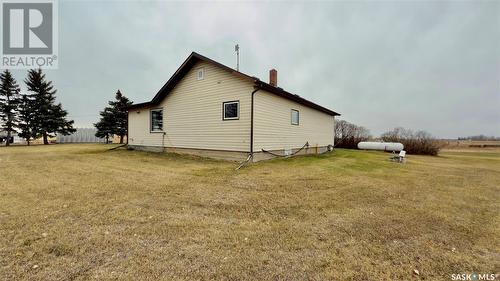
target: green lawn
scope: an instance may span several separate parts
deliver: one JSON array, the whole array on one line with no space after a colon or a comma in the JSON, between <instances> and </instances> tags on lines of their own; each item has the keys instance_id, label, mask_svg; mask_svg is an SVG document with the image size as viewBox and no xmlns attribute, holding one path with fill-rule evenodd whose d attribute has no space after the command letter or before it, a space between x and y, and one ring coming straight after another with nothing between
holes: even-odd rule
<instances>
[{"instance_id":1,"label":"green lawn","mask_svg":"<svg viewBox=\"0 0 500 281\"><path fill-rule=\"evenodd\" d=\"M437 157L409 155L406 164L391 163L388 153L341 150L318 156L308 156L262 162L235 172L235 163L168 154L157 154L121 149L110 151L108 145L51 145L43 146L0 148L0 280L262 280L450 280L453 273L500 273L500 152L446 152Z\"/></svg>"}]
</instances>

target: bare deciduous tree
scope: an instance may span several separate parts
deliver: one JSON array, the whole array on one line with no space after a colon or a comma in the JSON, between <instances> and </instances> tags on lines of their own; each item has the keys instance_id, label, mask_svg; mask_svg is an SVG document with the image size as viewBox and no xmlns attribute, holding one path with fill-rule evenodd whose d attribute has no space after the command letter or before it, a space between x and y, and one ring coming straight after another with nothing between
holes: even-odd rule
<instances>
[{"instance_id":1,"label":"bare deciduous tree","mask_svg":"<svg viewBox=\"0 0 500 281\"><path fill-rule=\"evenodd\" d=\"M439 144L437 140L433 138L431 134L427 132L422 130L414 132L412 130L399 127L391 131L385 133L381 135L382 140L389 142L399 142L403 144L406 151L410 154L437 155L439 151Z\"/></svg>"},{"instance_id":2,"label":"bare deciduous tree","mask_svg":"<svg viewBox=\"0 0 500 281\"><path fill-rule=\"evenodd\" d=\"M357 144L362 141L368 140L370 137L369 130L361 126L356 125L348 122L344 120L338 120L335 124L335 147L344 148L357 148Z\"/></svg>"}]
</instances>

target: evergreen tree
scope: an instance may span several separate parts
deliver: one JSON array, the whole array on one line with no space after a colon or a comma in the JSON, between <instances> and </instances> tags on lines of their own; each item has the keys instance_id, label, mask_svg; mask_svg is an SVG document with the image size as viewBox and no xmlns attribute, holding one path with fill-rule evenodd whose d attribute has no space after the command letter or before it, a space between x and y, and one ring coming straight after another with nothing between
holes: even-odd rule
<instances>
[{"instance_id":1,"label":"evergreen tree","mask_svg":"<svg viewBox=\"0 0 500 281\"><path fill-rule=\"evenodd\" d=\"M5 70L4 72L0 74L0 118L2 121L2 125L0 128L7 132L7 136L6 147L10 144L11 137L13 132L16 132L15 127L17 127L18 117L18 108L20 101L20 89L17 83L9 70Z\"/></svg>"},{"instance_id":2,"label":"evergreen tree","mask_svg":"<svg viewBox=\"0 0 500 281\"><path fill-rule=\"evenodd\" d=\"M115 125L113 133L116 135L120 136L120 144L124 143L123 142L124 136L127 136L128 122L128 107L133 103L126 97L118 90L115 96L115 101L110 101L109 104L112 108L113 115L115 120Z\"/></svg>"},{"instance_id":3,"label":"evergreen tree","mask_svg":"<svg viewBox=\"0 0 500 281\"><path fill-rule=\"evenodd\" d=\"M100 113L101 117L100 121L94 125L98 131L95 136L102 137L106 137L107 139L112 135L116 135L120 136L120 143L123 143L124 136L127 136L128 120L128 112L127 108L133 103L118 90L115 96L115 101L108 101L109 107L107 107Z\"/></svg>"},{"instance_id":4,"label":"evergreen tree","mask_svg":"<svg viewBox=\"0 0 500 281\"><path fill-rule=\"evenodd\" d=\"M67 120L67 111L65 111L60 103L56 104L55 95L57 91L54 88L51 81L46 81L41 69L35 70L33 69L28 71L28 76L25 80L28 90L33 93L33 105L36 110L34 115L32 137L38 137L42 136L44 144L48 144L48 137L58 133L65 135L71 134L76 131L73 127L74 120Z\"/></svg>"},{"instance_id":5,"label":"evergreen tree","mask_svg":"<svg viewBox=\"0 0 500 281\"><path fill-rule=\"evenodd\" d=\"M30 140L36 136L33 133L37 131L35 127L34 120L36 112L34 105L34 101L32 97L27 94L23 94L19 106L19 120L18 127L20 131L18 135L26 140L28 147L30 144Z\"/></svg>"},{"instance_id":6,"label":"evergreen tree","mask_svg":"<svg viewBox=\"0 0 500 281\"><path fill-rule=\"evenodd\" d=\"M104 110L100 112L101 118L99 122L94 124L97 130L95 136L101 138L105 138L107 143L109 142L109 138L113 135L114 129L114 121L113 114L109 107L104 109Z\"/></svg>"}]
</instances>

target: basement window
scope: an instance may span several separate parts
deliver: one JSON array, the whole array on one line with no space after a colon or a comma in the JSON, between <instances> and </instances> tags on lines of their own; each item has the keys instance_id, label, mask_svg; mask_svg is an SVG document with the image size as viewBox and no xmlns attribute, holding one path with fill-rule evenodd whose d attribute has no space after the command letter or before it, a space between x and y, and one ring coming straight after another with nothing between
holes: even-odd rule
<instances>
[{"instance_id":1,"label":"basement window","mask_svg":"<svg viewBox=\"0 0 500 281\"><path fill-rule=\"evenodd\" d=\"M294 109L292 109L291 112L291 124L294 125L299 125L299 111Z\"/></svg>"},{"instance_id":2,"label":"basement window","mask_svg":"<svg viewBox=\"0 0 500 281\"><path fill-rule=\"evenodd\" d=\"M239 101L231 101L229 102L224 102L223 105L223 120L235 120L239 119Z\"/></svg>"},{"instance_id":3,"label":"basement window","mask_svg":"<svg viewBox=\"0 0 500 281\"><path fill-rule=\"evenodd\" d=\"M151 127L151 132L162 132L163 130L163 109L153 109L150 111L151 119L150 117L151 124L150 129Z\"/></svg>"},{"instance_id":4,"label":"basement window","mask_svg":"<svg viewBox=\"0 0 500 281\"><path fill-rule=\"evenodd\" d=\"M197 71L197 80L203 80L204 78L204 68L199 68Z\"/></svg>"}]
</instances>

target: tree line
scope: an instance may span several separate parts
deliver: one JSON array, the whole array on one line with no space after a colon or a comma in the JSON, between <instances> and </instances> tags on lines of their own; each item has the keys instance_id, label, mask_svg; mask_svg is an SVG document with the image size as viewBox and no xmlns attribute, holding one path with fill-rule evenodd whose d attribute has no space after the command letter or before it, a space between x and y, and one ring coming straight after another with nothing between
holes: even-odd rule
<instances>
[{"instance_id":1,"label":"tree line","mask_svg":"<svg viewBox=\"0 0 500 281\"><path fill-rule=\"evenodd\" d=\"M369 130L364 127L353 124L344 120L335 121L335 147L343 148L356 149L359 142L365 141L371 138Z\"/></svg>"},{"instance_id":2,"label":"tree line","mask_svg":"<svg viewBox=\"0 0 500 281\"><path fill-rule=\"evenodd\" d=\"M412 154L437 155L440 148L439 142L430 134L424 131L415 131L399 127L384 133L378 138L386 142L398 142L403 144L406 152ZM339 120L335 122L335 147L341 148L356 149L359 142L375 139L370 134L369 130L364 127L353 124L344 120Z\"/></svg>"},{"instance_id":3,"label":"tree line","mask_svg":"<svg viewBox=\"0 0 500 281\"><path fill-rule=\"evenodd\" d=\"M481 134L482 135L477 135L465 137L458 137L458 140L464 140L481 141L500 141L500 137L490 136L483 135Z\"/></svg>"},{"instance_id":4,"label":"tree line","mask_svg":"<svg viewBox=\"0 0 500 281\"><path fill-rule=\"evenodd\" d=\"M429 133L423 130L415 131L406 128L398 127L393 130L386 132L381 135L382 140L386 142L398 142L403 144L405 151L411 154L431 155L436 156L440 149L440 145L438 141Z\"/></svg>"},{"instance_id":5,"label":"tree line","mask_svg":"<svg viewBox=\"0 0 500 281\"><path fill-rule=\"evenodd\" d=\"M67 118L68 112L62 108L62 104L56 102L56 94L57 90L53 87L52 81L48 81L41 69L33 69L28 71L27 76L24 81L27 91L23 92L12 74L9 70L4 70L0 75L0 131L6 132L6 146L9 146L12 138L15 133L20 137L25 139L28 145L33 139L43 138L43 144L49 144L48 139L58 134L69 135L77 130L73 127L74 121ZM107 106L100 113L100 120L93 125L97 128L96 136L100 138L105 138L107 143L115 135L120 137L120 143L123 143L125 135L127 137L128 117L127 107L133 103L118 90L115 96L115 100L109 101Z\"/></svg>"},{"instance_id":6,"label":"tree line","mask_svg":"<svg viewBox=\"0 0 500 281\"><path fill-rule=\"evenodd\" d=\"M62 104L56 102L56 90L52 84L52 81L48 81L41 69L30 69L24 81L27 92L22 92L17 82L9 70L4 70L0 75L0 111L1 129L6 132L7 136L6 146L9 146L13 133L18 133L18 136L24 138L29 146L32 139L43 138L43 143L48 144L48 138L52 137L56 134L68 135L76 131L73 127L74 121L67 118L68 112L62 108Z\"/></svg>"}]
</instances>

